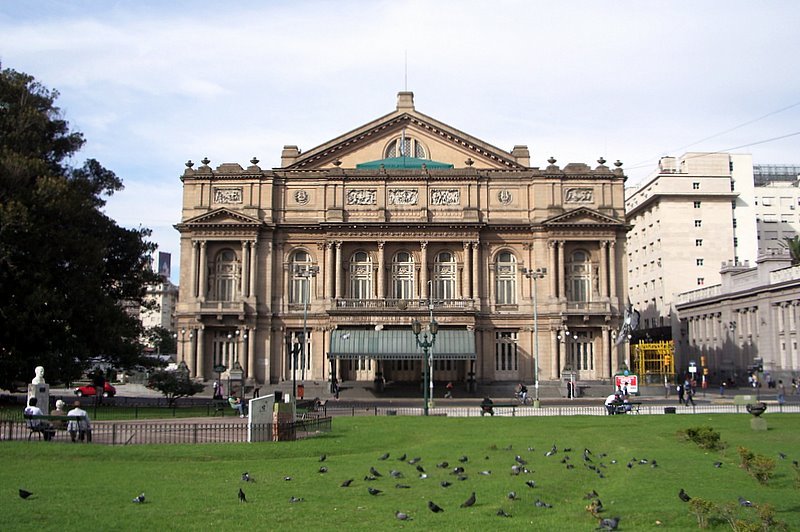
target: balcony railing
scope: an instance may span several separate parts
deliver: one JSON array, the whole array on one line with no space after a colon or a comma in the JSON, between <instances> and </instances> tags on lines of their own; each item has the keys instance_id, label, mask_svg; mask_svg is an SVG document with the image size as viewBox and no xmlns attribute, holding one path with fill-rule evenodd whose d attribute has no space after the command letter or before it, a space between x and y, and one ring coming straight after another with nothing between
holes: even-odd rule
<instances>
[{"instance_id":1,"label":"balcony railing","mask_svg":"<svg viewBox=\"0 0 800 532\"><path fill-rule=\"evenodd\" d=\"M359 299L339 298L334 300L332 310L375 310L379 311L428 310L430 302L426 299ZM438 310L475 310L475 304L472 299L433 299L434 308Z\"/></svg>"},{"instance_id":2,"label":"balcony railing","mask_svg":"<svg viewBox=\"0 0 800 532\"><path fill-rule=\"evenodd\" d=\"M611 304L608 302L588 302L568 301L565 305L565 312L570 313L607 313L611 311Z\"/></svg>"},{"instance_id":3,"label":"balcony railing","mask_svg":"<svg viewBox=\"0 0 800 532\"><path fill-rule=\"evenodd\" d=\"M200 312L211 312L225 314L242 314L245 310L245 301L205 301L200 303Z\"/></svg>"}]
</instances>

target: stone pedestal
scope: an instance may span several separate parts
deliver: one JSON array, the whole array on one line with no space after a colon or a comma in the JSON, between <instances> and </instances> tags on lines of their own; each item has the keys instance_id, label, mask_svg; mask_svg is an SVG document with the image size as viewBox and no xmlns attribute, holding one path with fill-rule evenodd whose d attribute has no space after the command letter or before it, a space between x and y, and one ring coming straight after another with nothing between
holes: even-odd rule
<instances>
[{"instance_id":1,"label":"stone pedestal","mask_svg":"<svg viewBox=\"0 0 800 532\"><path fill-rule=\"evenodd\" d=\"M49 384L44 383L40 384L32 384L28 384L28 400L32 397L37 397L37 405L45 415L49 414L51 407L49 401L50 396L49 393ZM26 402L26 407L28 403Z\"/></svg>"},{"instance_id":2,"label":"stone pedestal","mask_svg":"<svg viewBox=\"0 0 800 532\"><path fill-rule=\"evenodd\" d=\"M271 395L250 400L248 404L248 442L263 441L270 441L270 430L269 425L273 423L275 399L275 395Z\"/></svg>"},{"instance_id":3,"label":"stone pedestal","mask_svg":"<svg viewBox=\"0 0 800 532\"><path fill-rule=\"evenodd\" d=\"M767 423L765 419L761 417L753 417L751 420L751 429L759 431L767 431Z\"/></svg>"}]
</instances>

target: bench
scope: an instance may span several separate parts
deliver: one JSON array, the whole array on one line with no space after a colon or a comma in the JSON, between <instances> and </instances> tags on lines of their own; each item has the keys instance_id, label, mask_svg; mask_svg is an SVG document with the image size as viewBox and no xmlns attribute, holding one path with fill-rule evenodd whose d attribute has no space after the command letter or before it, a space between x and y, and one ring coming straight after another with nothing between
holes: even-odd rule
<instances>
[{"instance_id":1,"label":"bench","mask_svg":"<svg viewBox=\"0 0 800 532\"><path fill-rule=\"evenodd\" d=\"M494 403L488 405L480 404L480 410L481 416L484 416L486 414L494 415L493 409L504 408L512 408L512 415L514 415L516 408L524 406L518 403Z\"/></svg>"},{"instance_id":2,"label":"bench","mask_svg":"<svg viewBox=\"0 0 800 532\"><path fill-rule=\"evenodd\" d=\"M86 426L88 422L87 416L80 416L36 415L24 414L24 419L29 430L28 441L34 434L38 434L40 439L50 440L59 431L68 432L69 422L76 422L81 426ZM88 441L91 441L91 431L81 431L88 435Z\"/></svg>"},{"instance_id":3,"label":"bench","mask_svg":"<svg viewBox=\"0 0 800 532\"><path fill-rule=\"evenodd\" d=\"M625 413L640 414L640 409L643 403L641 402L629 402L627 403L614 403L614 413L617 414L627 414Z\"/></svg>"},{"instance_id":4,"label":"bench","mask_svg":"<svg viewBox=\"0 0 800 532\"><path fill-rule=\"evenodd\" d=\"M224 417L225 409L230 406L227 400L221 399L213 399L211 405L214 410L214 417L218 414Z\"/></svg>"}]
</instances>

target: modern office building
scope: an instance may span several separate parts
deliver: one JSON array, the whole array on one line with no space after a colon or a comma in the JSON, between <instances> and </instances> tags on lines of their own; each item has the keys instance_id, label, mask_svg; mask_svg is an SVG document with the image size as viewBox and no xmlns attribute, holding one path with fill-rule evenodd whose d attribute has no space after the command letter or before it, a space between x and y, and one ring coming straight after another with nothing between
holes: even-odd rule
<instances>
[{"instance_id":1,"label":"modern office building","mask_svg":"<svg viewBox=\"0 0 800 532\"><path fill-rule=\"evenodd\" d=\"M424 371L423 354L412 331L412 320L439 325L419 334L420 342L437 330L432 352L434 380L455 382L532 381L538 366L540 379L558 380L573 372L576 379L609 379L618 366L620 349L614 342L626 298L624 176L619 161L610 168L602 157L594 168L580 162L559 166L552 156L545 168L531 167L529 149L521 144L507 152L416 110L412 92L400 92L395 110L306 152L291 144L283 149L278 168L264 169L255 157L245 169L236 163L187 162L183 176L183 211L177 227L181 234L181 290L177 308L178 354L196 378L208 379L239 364L247 381L258 383L340 379L420 382Z\"/></svg>"},{"instance_id":2,"label":"modern office building","mask_svg":"<svg viewBox=\"0 0 800 532\"><path fill-rule=\"evenodd\" d=\"M800 189L798 185L800 178L800 165L755 165L753 169L754 181L754 201L758 240L758 251L760 255L770 255L785 249L784 245L787 238L792 238L800 234Z\"/></svg>"}]
</instances>

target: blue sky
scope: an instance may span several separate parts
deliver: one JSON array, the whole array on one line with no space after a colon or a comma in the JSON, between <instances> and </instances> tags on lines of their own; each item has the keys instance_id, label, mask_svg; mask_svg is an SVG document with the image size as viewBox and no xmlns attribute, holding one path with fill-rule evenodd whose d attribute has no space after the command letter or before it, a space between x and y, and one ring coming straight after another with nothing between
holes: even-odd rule
<instances>
[{"instance_id":1,"label":"blue sky","mask_svg":"<svg viewBox=\"0 0 800 532\"><path fill-rule=\"evenodd\" d=\"M561 163L621 159L632 184L650 174L660 156L693 151L733 151L753 154L754 163L800 163L800 73L796 59L800 44L800 3L793 1L590 1L562 2L453 0L214 2L0 0L0 57L3 67L26 72L60 93L58 103L72 127L84 133L88 142L74 164L93 156L123 179L127 188L110 199L106 211L125 227L149 226L160 250L173 253L173 280L178 280L178 234L172 226L180 219L181 175L186 159L246 164L255 155L263 168L279 166L282 146L293 143L306 150L393 110L398 90L414 91L416 109L504 149L525 143L530 148L533 166L544 166L551 155Z\"/></svg>"}]
</instances>

